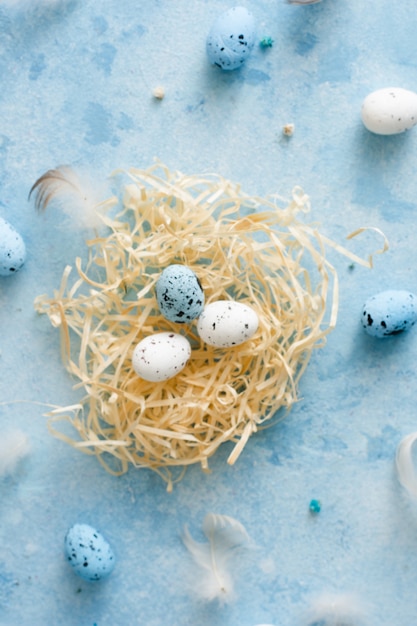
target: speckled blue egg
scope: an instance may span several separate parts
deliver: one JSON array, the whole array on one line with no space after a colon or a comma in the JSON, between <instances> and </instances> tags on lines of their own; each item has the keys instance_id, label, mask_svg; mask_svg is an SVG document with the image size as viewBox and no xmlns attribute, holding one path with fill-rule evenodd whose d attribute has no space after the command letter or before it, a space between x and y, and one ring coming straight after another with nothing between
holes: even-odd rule
<instances>
[{"instance_id":1,"label":"speckled blue egg","mask_svg":"<svg viewBox=\"0 0 417 626\"><path fill-rule=\"evenodd\" d=\"M371 336L381 338L398 334L408 330L413 326L417 319L417 298L414 294L404 290L388 290L379 293L369 298L363 306L362 315L362 325L365 331Z\"/></svg>"},{"instance_id":2,"label":"speckled blue egg","mask_svg":"<svg viewBox=\"0 0 417 626\"><path fill-rule=\"evenodd\" d=\"M0 276L9 276L17 272L24 264L26 257L26 249L25 244L20 234L16 231L14 227L5 220L0 217Z\"/></svg>"},{"instance_id":3,"label":"speckled blue egg","mask_svg":"<svg viewBox=\"0 0 417 626\"><path fill-rule=\"evenodd\" d=\"M115 563L115 558L111 547L101 534L96 529L89 525L85 524L76 524L68 530L65 539L65 554L68 561L77 575L88 581L98 581L106 577L113 571Z\"/></svg>"},{"instance_id":4,"label":"speckled blue egg","mask_svg":"<svg viewBox=\"0 0 417 626\"><path fill-rule=\"evenodd\" d=\"M194 272L186 266L178 264L173 264L164 269L156 283L156 297L160 311L164 317L170 321L178 323L188 323L200 316L204 306L204 293L198 278Z\"/></svg>"},{"instance_id":5,"label":"speckled blue egg","mask_svg":"<svg viewBox=\"0 0 417 626\"><path fill-rule=\"evenodd\" d=\"M224 12L216 19L211 28L206 43L207 54L211 63L219 67L224 70L233 70L241 67L249 56L254 46L255 40L255 21L253 15L245 8L240 6L236 6Z\"/></svg>"}]
</instances>

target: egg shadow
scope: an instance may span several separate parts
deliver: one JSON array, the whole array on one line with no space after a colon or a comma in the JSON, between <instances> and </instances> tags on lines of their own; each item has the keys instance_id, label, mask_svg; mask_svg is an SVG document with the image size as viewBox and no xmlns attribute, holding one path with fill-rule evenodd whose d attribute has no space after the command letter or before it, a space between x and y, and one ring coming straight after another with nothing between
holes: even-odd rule
<instances>
[{"instance_id":1,"label":"egg shadow","mask_svg":"<svg viewBox=\"0 0 417 626\"><path fill-rule=\"evenodd\" d=\"M354 136L351 165L353 174L352 201L362 206L373 208L377 207L382 217L388 222L401 222L404 216L415 210L415 202L402 198L395 192L394 187L396 178L395 172L400 176L402 167L410 160L410 156L416 149L416 137L409 131L396 135L383 136L368 131L360 121L354 131Z\"/></svg>"},{"instance_id":2,"label":"egg shadow","mask_svg":"<svg viewBox=\"0 0 417 626\"><path fill-rule=\"evenodd\" d=\"M0 1L0 19L3 13L8 17L0 21L2 25L6 24L8 32L11 36L15 50L17 50L16 55L27 51L28 46L34 46L43 42L45 35L52 27L62 22L81 5L80 0L61 0L58 2L25 2L22 8L21 3L17 2L13 4L7 3L3 9Z\"/></svg>"},{"instance_id":3,"label":"egg shadow","mask_svg":"<svg viewBox=\"0 0 417 626\"><path fill-rule=\"evenodd\" d=\"M358 123L355 131L356 137L356 142L358 146L358 156L362 159L362 163L358 164L359 168L366 164L379 164L384 161L396 158L399 151L404 151L404 146L410 141L411 135L410 131L405 131L401 133L390 135L383 135L371 132L362 123Z\"/></svg>"},{"instance_id":4,"label":"egg shadow","mask_svg":"<svg viewBox=\"0 0 417 626\"><path fill-rule=\"evenodd\" d=\"M203 74L205 86L209 91L214 92L223 93L227 90L234 88L239 84L243 84L245 81L245 76L248 66L246 62L236 69L230 70L226 70L216 65L211 63L207 60L204 66L204 70ZM225 94L229 95L228 90Z\"/></svg>"},{"instance_id":5,"label":"egg shadow","mask_svg":"<svg viewBox=\"0 0 417 626\"><path fill-rule=\"evenodd\" d=\"M286 49L292 50L296 53L298 57L308 55L315 45L320 42L319 33L326 33L326 22L333 17L333 13L332 0L328 0L320 1L310 5L299 5L291 4L285 0L280 8L279 20L286 27L281 30L279 36Z\"/></svg>"},{"instance_id":6,"label":"egg shadow","mask_svg":"<svg viewBox=\"0 0 417 626\"><path fill-rule=\"evenodd\" d=\"M347 360L360 363L362 367L369 368L373 367L377 364L382 364L385 362L387 369L390 365L390 358L405 350L406 343L408 351L414 342L413 335L417 330L413 327L397 334L383 337L374 337L366 333L366 332L359 321L356 332L352 334L352 340L350 354L347 358Z\"/></svg>"}]
</instances>

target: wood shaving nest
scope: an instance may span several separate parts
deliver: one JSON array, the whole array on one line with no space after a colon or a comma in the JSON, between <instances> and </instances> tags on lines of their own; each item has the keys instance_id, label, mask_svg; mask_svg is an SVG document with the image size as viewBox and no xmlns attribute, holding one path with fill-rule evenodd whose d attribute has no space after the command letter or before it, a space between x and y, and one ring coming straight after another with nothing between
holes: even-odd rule
<instances>
[{"instance_id":1,"label":"wood shaving nest","mask_svg":"<svg viewBox=\"0 0 417 626\"><path fill-rule=\"evenodd\" d=\"M130 465L157 471L167 483L168 491L190 464L200 463L203 470L209 470L209 459L226 440L234 444L227 463L234 464L251 435L283 409L284 413L297 401L297 386L314 348L324 346L326 334L335 327L338 301L336 272L324 255L324 243L343 251L360 264L370 265L324 238L315 227L300 221L309 210L309 198L297 187L286 204L277 196L261 198L244 195L239 186L216 175L186 176L157 164L146 170L129 169L121 202L114 196L97 208L107 232L87 242L89 259L84 268L80 259L74 260L78 277L70 284L71 266L65 269L60 287L53 297L39 296L35 302L36 311L47 314L52 325L60 329L64 364L86 394L80 403L50 412L50 432L84 452L95 455L106 470L116 475L126 472ZM177 325L166 320L158 311L154 288L160 272L173 262L188 265L198 276L204 289L206 302L231 298L253 306L259 317L259 328L254 337L242 345L224 350L207 346L199 339L195 325ZM192 355L185 368L175 378L155 384L138 378L132 367L131 356L136 343L151 333L168 330L185 334L192 344ZM57 427L58 422L70 422L74 436Z\"/></svg>"}]
</instances>

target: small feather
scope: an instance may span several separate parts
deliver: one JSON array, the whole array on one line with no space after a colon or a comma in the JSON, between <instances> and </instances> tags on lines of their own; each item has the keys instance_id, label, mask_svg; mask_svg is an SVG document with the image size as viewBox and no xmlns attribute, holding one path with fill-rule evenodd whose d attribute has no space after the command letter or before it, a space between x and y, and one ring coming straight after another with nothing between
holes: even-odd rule
<instances>
[{"instance_id":1,"label":"small feather","mask_svg":"<svg viewBox=\"0 0 417 626\"><path fill-rule=\"evenodd\" d=\"M35 205L36 209L41 211L45 210L54 197L63 192L68 191L67 186L71 188L72 191L78 191L77 183L74 180L75 174L71 168L67 166L59 166L58 168L49 170L36 180L29 192L29 200L34 192L35 194Z\"/></svg>"},{"instance_id":2,"label":"small feather","mask_svg":"<svg viewBox=\"0 0 417 626\"><path fill-rule=\"evenodd\" d=\"M2 477L13 474L21 460L29 453L30 447L27 435L19 430L15 430L2 435L0 442L0 477Z\"/></svg>"},{"instance_id":3,"label":"small feather","mask_svg":"<svg viewBox=\"0 0 417 626\"><path fill-rule=\"evenodd\" d=\"M83 173L75 171L72 167L63 165L49 170L39 177L32 186L29 193L29 199L33 197L36 210L43 213L49 205L54 205L71 218L72 226L76 228L96 228L103 225L96 211L97 206L104 191L93 186L91 180Z\"/></svg>"},{"instance_id":4,"label":"small feather","mask_svg":"<svg viewBox=\"0 0 417 626\"><path fill-rule=\"evenodd\" d=\"M306 617L306 626L361 626L365 624L365 610L361 602L355 595L347 593L341 593L337 594L331 593L324 593L316 598L312 603Z\"/></svg>"},{"instance_id":5,"label":"small feather","mask_svg":"<svg viewBox=\"0 0 417 626\"><path fill-rule=\"evenodd\" d=\"M396 468L398 479L401 484L411 497L417 498L417 476L416 469L413 457L413 448L417 438L417 431L404 437L401 441L397 448L396 455Z\"/></svg>"},{"instance_id":6,"label":"small feather","mask_svg":"<svg viewBox=\"0 0 417 626\"><path fill-rule=\"evenodd\" d=\"M183 542L191 554L200 571L200 576L194 576L194 589L197 595L207 601L218 600L222 602L230 602L233 597L234 580L232 570L236 568L237 562L242 548L250 543L250 538L243 525L236 520L228 516L209 513L204 519L202 528L209 542L203 543L195 541L191 536L187 527L184 529Z\"/></svg>"}]
</instances>

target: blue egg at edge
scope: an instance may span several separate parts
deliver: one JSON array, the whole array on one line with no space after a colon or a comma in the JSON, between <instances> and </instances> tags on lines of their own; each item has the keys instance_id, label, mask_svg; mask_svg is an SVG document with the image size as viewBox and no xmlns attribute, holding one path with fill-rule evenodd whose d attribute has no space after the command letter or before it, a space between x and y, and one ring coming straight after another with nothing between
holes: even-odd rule
<instances>
[{"instance_id":1,"label":"blue egg at edge","mask_svg":"<svg viewBox=\"0 0 417 626\"><path fill-rule=\"evenodd\" d=\"M187 323L191 322L199 316L203 310L205 301L203 289L197 275L189 267L179 264L172 264L164 269L157 281L156 286L156 297L159 309L162 315L171 322L180 323Z\"/></svg>"},{"instance_id":2,"label":"blue egg at edge","mask_svg":"<svg viewBox=\"0 0 417 626\"><path fill-rule=\"evenodd\" d=\"M0 217L0 276L10 276L20 270L26 259L26 249L25 244L21 236L13 226L6 220Z\"/></svg>"}]
</instances>

